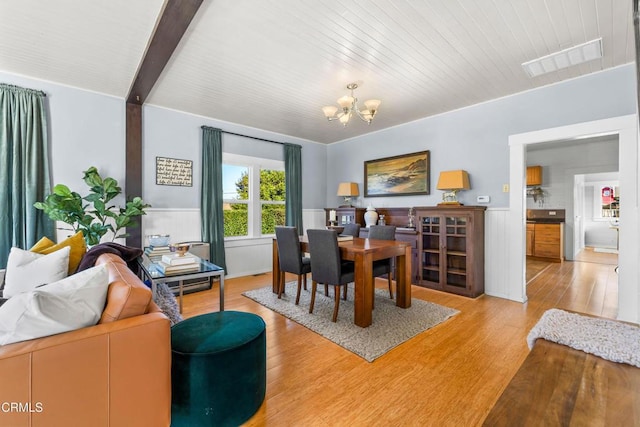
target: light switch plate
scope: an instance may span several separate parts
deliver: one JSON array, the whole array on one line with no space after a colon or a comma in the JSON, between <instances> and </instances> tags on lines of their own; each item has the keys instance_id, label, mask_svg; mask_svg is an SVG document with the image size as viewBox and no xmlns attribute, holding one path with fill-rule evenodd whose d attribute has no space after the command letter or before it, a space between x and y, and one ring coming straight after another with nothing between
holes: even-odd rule
<instances>
[{"instance_id":1,"label":"light switch plate","mask_svg":"<svg viewBox=\"0 0 640 427\"><path fill-rule=\"evenodd\" d=\"M477 196L477 203L489 203L490 201L490 196Z\"/></svg>"}]
</instances>

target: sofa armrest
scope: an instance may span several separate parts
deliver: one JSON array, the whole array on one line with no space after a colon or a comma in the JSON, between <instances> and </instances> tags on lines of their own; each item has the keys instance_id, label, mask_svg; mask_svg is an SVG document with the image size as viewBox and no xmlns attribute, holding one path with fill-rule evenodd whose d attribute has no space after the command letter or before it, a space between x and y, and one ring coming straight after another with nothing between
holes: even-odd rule
<instances>
[{"instance_id":1,"label":"sofa armrest","mask_svg":"<svg viewBox=\"0 0 640 427\"><path fill-rule=\"evenodd\" d=\"M11 344L0 347L0 370L2 377L0 384L0 402L16 402L23 405L23 411L9 412L0 411L0 425L141 425L168 426L170 422L171 392L171 357L169 320L161 313L151 313L105 324L101 324L57 335Z\"/></svg>"}]
</instances>

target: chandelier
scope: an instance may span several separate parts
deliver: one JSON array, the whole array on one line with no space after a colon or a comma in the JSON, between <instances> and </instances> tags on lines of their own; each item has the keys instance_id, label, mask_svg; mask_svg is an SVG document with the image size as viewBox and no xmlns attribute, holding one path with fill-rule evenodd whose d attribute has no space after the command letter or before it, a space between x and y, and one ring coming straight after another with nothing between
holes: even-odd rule
<instances>
[{"instance_id":1,"label":"chandelier","mask_svg":"<svg viewBox=\"0 0 640 427\"><path fill-rule=\"evenodd\" d=\"M362 120L370 124L376 114L381 101L376 99L373 99L365 101L365 110L360 110L357 104L358 99L354 95L354 90L358 88L358 83L351 83L346 86L347 89L351 91L351 95L346 95L338 99L337 102L340 106L340 108L333 106L326 106L322 108L323 112L328 120L328 121L339 120L345 128L354 114Z\"/></svg>"}]
</instances>

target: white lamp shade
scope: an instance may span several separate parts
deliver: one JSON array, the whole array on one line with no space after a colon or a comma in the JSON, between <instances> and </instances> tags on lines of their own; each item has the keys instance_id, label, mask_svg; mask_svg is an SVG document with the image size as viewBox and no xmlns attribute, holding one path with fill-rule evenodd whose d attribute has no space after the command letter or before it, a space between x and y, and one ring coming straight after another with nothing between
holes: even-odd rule
<instances>
[{"instance_id":1,"label":"white lamp shade","mask_svg":"<svg viewBox=\"0 0 640 427\"><path fill-rule=\"evenodd\" d=\"M325 116L329 118L330 117L334 117L336 112L337 112L338 108L334 106L326 106L322 108L322 110Z\"/></svg>"},{"instance_id":2,"label":"white lamp shade","mask_svg":"<svg viewBox=\"0 0 640 427\"><path fill-rule=\"evenodd\" d=\"M348 108L350 108L354 101L354 98L350 96L345 95L337 100L337 102L343 109Z\"/></svg>"},{"instance_id":3,"label":"white lamp shade","mask_svg":"<svg viewBox=\"0 0 640 427\"><path fill-rule=\"evenodd\" d=\"M346 125L349 122L350 118L350 114L344 114L339 117L340 124L341 123Z\"/></svg>"},{"instance_id":4,"label":"white lamp shade","mask_svg":"<svg viewBox=\"0 0 640 427\"><path fill-rule=\"evenodd\" d=\"M381 100L373 99L369 100L368 100L364 103L367 110L368 110L371 112L375 112L378 108L381 103Z\"/></svg>"}]
</instances>

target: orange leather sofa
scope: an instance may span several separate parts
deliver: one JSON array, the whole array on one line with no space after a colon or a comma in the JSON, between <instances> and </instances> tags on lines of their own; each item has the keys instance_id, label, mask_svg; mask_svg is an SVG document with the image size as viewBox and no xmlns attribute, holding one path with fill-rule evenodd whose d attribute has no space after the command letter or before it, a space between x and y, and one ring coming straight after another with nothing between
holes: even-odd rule
<instances>
[{"instance_id":1,"label":"orange leather sofa","mask_svg":"<svg viewBox=\"0 0 640 427\"><path fill-rule=\"evenodd\" d=\"M115 426L169 426L171 415L171 365L170 322L151 299L151 292L117 255L103 253L95 264L107 264L110 282L105 309L97 325L61 334L0 346L0 426Z\"/></svg>"}]
</instances>

